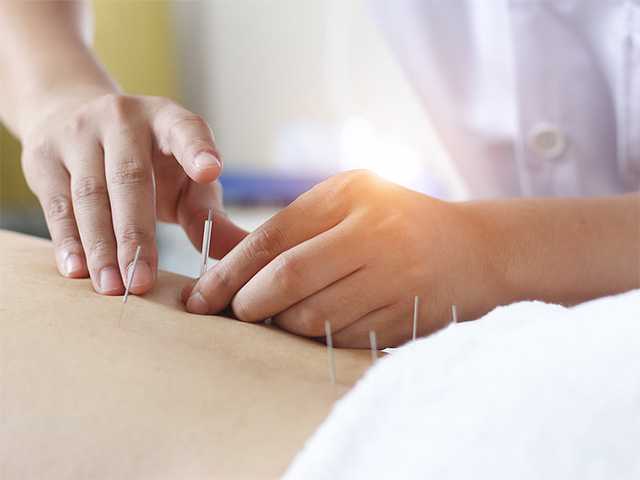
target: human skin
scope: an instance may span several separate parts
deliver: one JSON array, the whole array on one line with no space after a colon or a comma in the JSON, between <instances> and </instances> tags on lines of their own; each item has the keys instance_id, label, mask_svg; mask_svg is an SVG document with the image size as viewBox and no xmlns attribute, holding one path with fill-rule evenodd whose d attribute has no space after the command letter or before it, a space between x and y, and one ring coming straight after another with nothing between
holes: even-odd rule
<instances>
[{"instance_id":1,"label":"human skin","mask_svg":"<svg viewBox=\"0 0 640 480\"><path fill-rule=\"evenodd\" d=\"M189 311L202 314L216 313L230 305L238 319L253 323L272 317L281 328L302 336L323 337L325 319L331 322L334 346L368 348L370 329L376 332L379 346L397 346L411 338L413 297L419 295L423 303L417 332L423 336L449 323L451 306L456 304L460 320L476 319L499 305L529 299L571 304L640 287L640 195L634 194L605 198L546 198L454 203L437 200L385 181L363 170L340 174L313 188L258 228L192 286L185 287L182 296Z\"/></svg>"},{"instance_id":2,"label":"human skin","mask_svg":"<svg viewBox=\"0 0 640 480\"><path fill-rule=\"evenodd\" d=\"M96 292L111 295L121 295L137 245L142 249L132 283L132 293L142 294L152 288L157 273L156 220L180 224L195 246L200 247L204 219L210 207L216 211L216 249L210 253L219 258L235 245L246 233L229 221L223 213L221 190L217 180L223 166L211 130L202 118L166 98L125 95L103 69L90 49L91 21L87 5L82 2L0 1L0 117L21 141L23 171L28 184L41 203L55 249L56 263L61 274L71 278L91 277Z\"/></svg>"},{"instance_id":3,"label":"human skin","mask_svg":"<svg viewBox=\"0 0 640 480\"><path fill-rule=\"evenodd\" d=\"M538 299L570 304L640 286L640 199L639 195L585 199L531 199L458 203L445 202L396 186L364 171L342 173L313 188L248 236L223 215L216 215L214 256L224 258L183 294L188 311L212 315L230 306L240 320L254 322L273 317L281 327L299 335L322 337L325 319L331 321L336 346L367 347L369 330L376 330L380 346L398 345L410 337L413 296L420 295L423 307L418 326L419 334L429 333L448 323L451 304L457 304L460 320L475 319L498 305L524 299ZM119 295L137 245L143 246L132 292L143 293L152 287L157 265L154 229L155 219L180 223L195 246L199 247L207 208L222 209L221 193L216 180L220 172L219 155L210 130L202 119L165 98L124 96L89 51L87 7L79 2L0 2L0 117L22 141L24 176L42 204L54 244L58 268L63 275L79 278L90 274L97 292Z\"/></svg>"}]
</instances>

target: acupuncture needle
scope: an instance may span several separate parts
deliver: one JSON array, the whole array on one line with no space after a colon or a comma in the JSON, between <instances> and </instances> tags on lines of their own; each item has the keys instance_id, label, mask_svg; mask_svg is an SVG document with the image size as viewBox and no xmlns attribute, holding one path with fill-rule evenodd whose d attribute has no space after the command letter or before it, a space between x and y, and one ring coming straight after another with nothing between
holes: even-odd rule
<instances>
[{"instance_id":1,"label":"acupuncture needle","mask_svg":"<svg viewBox=\"0 0 640 480\"><path fill-rule=\"evenodd\" d=\"M420 303L420 299L419 296L415 296L414 299L413 315L413 319L412 340L415 341L416 339L417 331L418 315Z\"/></svg>"},{"instance_id":2,"label":"acupuncture needle","mask_svg":"<svg viewBox=\"0 0 640 480\"><path fill-rule=\"evenodd\" d=\"M452 313L451 320L451 324L456 324L458 321L457 308L455 304L451 306L451 315Z\"/></svg>"},{"instance_id":3,"label":"acupuncture needle","mask_svg":"<svg viewBox=\"0 0 640 480\"><path fill-rule=\"evenodd\" d=\"M329 374L332 385L336 383L336 378L335 357L332 338L331 327L329 321L325 321L325 329L326 341L328 356Z\"/></svg>"},{"instance_id":4,"label":"acupuncture needle","mask_svg":"<svg viewBox=\"0 0 640 480\"><path fill-rule=\"evenodd\" d=\"M125 311L125 305L128 299L129 294L136 268L139 257L141 250L141 246L137 246L133 261L130 265L127 274L127 279L125 289L125 293L123 297L121 311L118 323L118 326L121 326Z\"/></svg>"},{"instance_id":5,"label":"acupuncture needle","mask_svg":"<svg viewBox=\"0 0 640 480\"><path fill-rule=\"evenodd\" d=\"M371 330L370 332L369 330L369 337L371 350L371 354L372 364L376 362L377 358L377 346L376 335L375 331Z\"/></svg>"},{"instance_id":6,"label":"acupuncture needle","mask_svg":"<svg viewBox=\"0 0 640 480\"><path fill-rule=\"evenodd\" d=\"M125 292L123 299L123 304L126 303L129 295L131 286L136 268L139 257L141 250L141 246L137 246L133 261L130 268L128 272L127 281Z\"/></svg>"},{"instance_id":7,"label":"acupuncture needle","mask_svg":"<svg viewBox=\"0 0 640 480\"><path fill-rule=\"evenodd\" d=\"M209 209L208 213L208 217L204 224L203 236L202 245L202 257L201 264L200 277L202 277L207 270L207 266L210 246L212 227L212 209Z\"/></svg>"}]
</instances>

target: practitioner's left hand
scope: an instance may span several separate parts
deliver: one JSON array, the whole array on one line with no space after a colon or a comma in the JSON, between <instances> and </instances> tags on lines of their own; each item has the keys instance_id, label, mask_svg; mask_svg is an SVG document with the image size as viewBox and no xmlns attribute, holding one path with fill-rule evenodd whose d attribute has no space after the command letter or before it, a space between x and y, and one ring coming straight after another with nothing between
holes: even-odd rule
<instances>
[{"instance_id":1,"label":"practitioner's left hand","mask_svg":"<svg viewBox=\"0 0 640 480\"><path fill-rule=\"evenodd\" d=\"M248 236L193 286L183 290L183 298L190 313L211 314L221 311L230 304L237 318L249 322L258 322L271 317L283 329L303 336L323 337L325 319L331 322L335 346L365 348L369 345L368 331L376 330L379 347L400 345L411 337L413 300L415 295L421 295L421 304L418 334L427 334L447 324L450 319L451 305L456 303L461 320L476 318L490 310L496 303L502 287L500 283L498 243L482 221L462 203L443 202L387 182L365 171L355 171L338 175L322 183L303 195Z\"/></svg>"}]
</instances>

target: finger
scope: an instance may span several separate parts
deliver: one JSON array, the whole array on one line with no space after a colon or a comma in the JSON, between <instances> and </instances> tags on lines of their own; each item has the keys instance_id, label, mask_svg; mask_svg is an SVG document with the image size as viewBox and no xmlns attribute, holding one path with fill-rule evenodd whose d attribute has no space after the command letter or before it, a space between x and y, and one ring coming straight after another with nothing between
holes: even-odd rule
<instances>
[{"instance_id":1,"label":"finger","mask_svg":"<svg viewBox=\"0 0 640 480\"><path fill-rule=\"evenodd\" d=\"M304 300L328 286L336 282L340 285L345 285L340 280L360 268L365 260L361 254L362 246L349 239L349 235L356 227L355 222L346 221L282 253L262 269L241 288L232 300L232 308L237 318L244 321L257 322L273 316ZM319 327L322 331L324 323L322 319L317 326L315 321L310 325L305 324L299 329L304 330Z\"/></svg>"},{"instance_id":2,"label":"finger","mask_svg":"<svg viewBox=\"0 0 640 480\"><path fill-rule=\"evenodd\" d=\"M241 241L249 233L234 224L227 216L224 210L222 198L222 187L218 181L208 184L198 184L189 179L173 157L156 153L153 160L156 185L158 193L157 200L157 215L160 221L180 224L195 247L200 251L205 220L208 215L209 208L213 210L213 219L214 225L210 253L215 258L220 258L225 255Z\"/></svg>"},{"instance_id":3,"label":"finger","mask_svg":"<svg viewBox=\"0 0 640 480\"><path fill-rule=\"evenodd\" d=\"M201 117L172 102L161 100L152 114L152 129L157 143L163 153L173 155L190 178L197 182L206 183L214 181L221 173L222 165L213 135L206 121Z\"/></svg>"},{"instance_id":4,"label":"finger","mask_svg":"<svg viewBox=\"0 0 640 480\"><path fill-rule=\"evenodd\" d=\"M131 285L131 293L141 294L151 289L157 273L157 250L155 240L155 202L151 158L152 140L150 132L144 127L131 127L120 125L120 128L107 131L103 138L103 146L105 153L105 172L111 207L113 224L117 246L117 256L122 283L127 281L137 247L142 247Z\"/></svg>"},{"instance_id":5,"label":"finger","mask_svg":"<svg viewBox=\"0 0 640 480\"><path fill-rule=\"evenodd\" d=\"M73 212L70 189L70 177L57 156L53 156L48 153L45 158L24 159L25 171L37 161L39 166L37 174L38 178L32 179L29 184L41 203L54 248L57 267L62 275L71 278L85 278L88 274L83 249ZM39 156L45 152L33 152ZM26 178L33 177L30 173ZM24 155L31 155L26 151Z\"/></svg>"},{"instance_id":6,"label":"finger","mask_svg":"<svg viewBox=\"0 0 640 480\"><path fill-rule=\"evenodd\" d=\"M152 160L155 185L157 193L156 198L156 216L159 221L176 224L178 221L177 211L189 183L193 183L172 155L163 155L154 144Z\"/></svg>"},{"instance_id":7,"label":"finger","mask_svg":"<svg viewBox=\"0 0 640 480\"><path fill-rule=\"evenodd\" d=\"M220 187L218 181L211 184L198 184L188 181L178 201L177 217L179 222L194 246L201 252L204 227L204 223L208 216L209 209L213 209L213 222L209 255L219 259L223 257L248 235L248 232L236 225L223 210Z\"/></svg>"},{"instance_id":8,"label":"finger","mask_svg":"<svg viewBox=\"0 0 640 480\"><path fill-rule=\"evenodd\" d=\"M122 293L123 287L118 266L116 245L111 218L111 212L105 175L102 150L96 140L68 151L64 157L65 165L71 176L71 187L73 207L75 216L89 271L95 290L100 293L110 295L118 295Z\"/></svg>"},{"instance_id":9,"label":"finger","mask_svg":"<svg viewBox=\"0 0 640 480\"><path fill-rule=\"evenodd\" d=\"M375 331L378 349L401 345L411 338L412 328L410 309L407 302L388 306L375 310L354 322L346 328L332 335L333 345L339 348L355 348L366 349L370 348L370 342L369 331Z\"/></svg>"},{"instance_id":10,"label":"finger","mask_svg":"<svg viewBox=\"0 0 640 480\"><path fill-rule=\"evenodd\" d=\"M180 295L180 296L182 303L186 304L196 283L197 280L193 280L185 285L182 289Z\"/></svg>"},{"instance_id":11,"label":"finger","mask_svg":"<svg viewBox=\"0 0 640 480\"><path fill-rule=\"evenodd\" d=\"M413 328L413 301L411 297L386 307L378 309L367 314L333 336L334 346L349 348L369 348L369 331L375 331L379 348L393 347L401 345L412 338ZM428 335L448 325L450 319L448 309L443 310L431 304L427 304L422 308L418 319L417 330L419 336Z\"/></svg>"},{"instance_id":12,"label":"finger","mask_svg":"<svg viewBox=\"0 0 640 480\"><path fill-rule=\"evenodd\" d=\"M383 282L389 280L382 276L377 281L371 281L374 277L369 267L364 267L350 275L330 285L313 295L296 304L274 317L275 323L285 330L300 335L313 337L324 335L324 322L328 319L331 323L333 332L338 332L352 324L365 315L390 303L389 299L380 294L384 287Z\"/></svg>"},{"instance_id":13,"label":"finger","mask_svg":"<svg viewBox=\"0 0 640 480\"><path fill-rule=\"evenodd\" d=\"M204 275L195 286L187 303L187 310L193 313L205 314L221 311L230 303L231 299L240 288L261 269L280 254L298 244L335 226L345 214L338 208L332 208L332 203L317 193L317 187L300 197L286 208L278 213L246 237L227 255Z\"/></svg>"}]
</instances>

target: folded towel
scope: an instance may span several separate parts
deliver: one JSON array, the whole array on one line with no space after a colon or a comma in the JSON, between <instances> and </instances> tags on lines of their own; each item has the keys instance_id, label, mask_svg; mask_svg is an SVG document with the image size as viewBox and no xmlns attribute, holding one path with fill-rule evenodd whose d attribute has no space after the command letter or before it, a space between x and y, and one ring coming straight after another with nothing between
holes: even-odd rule
<instances>
[{"instance_id":1,"label":"folded towel","mask_svg":"<svg viewBox=\"0 0 640 480\"><path fill-rule=\"evenodd\" d=\"M519 479L640 479L640 289L620 295L596 300L570 308L538 302L524 302L498 308L479 320L451 326L431 336L408 344L378 362L346 397L342 399L292 463L285 479L372 479L382 478L459 479L500 478Z\"/></svg>"}]
</instances>

